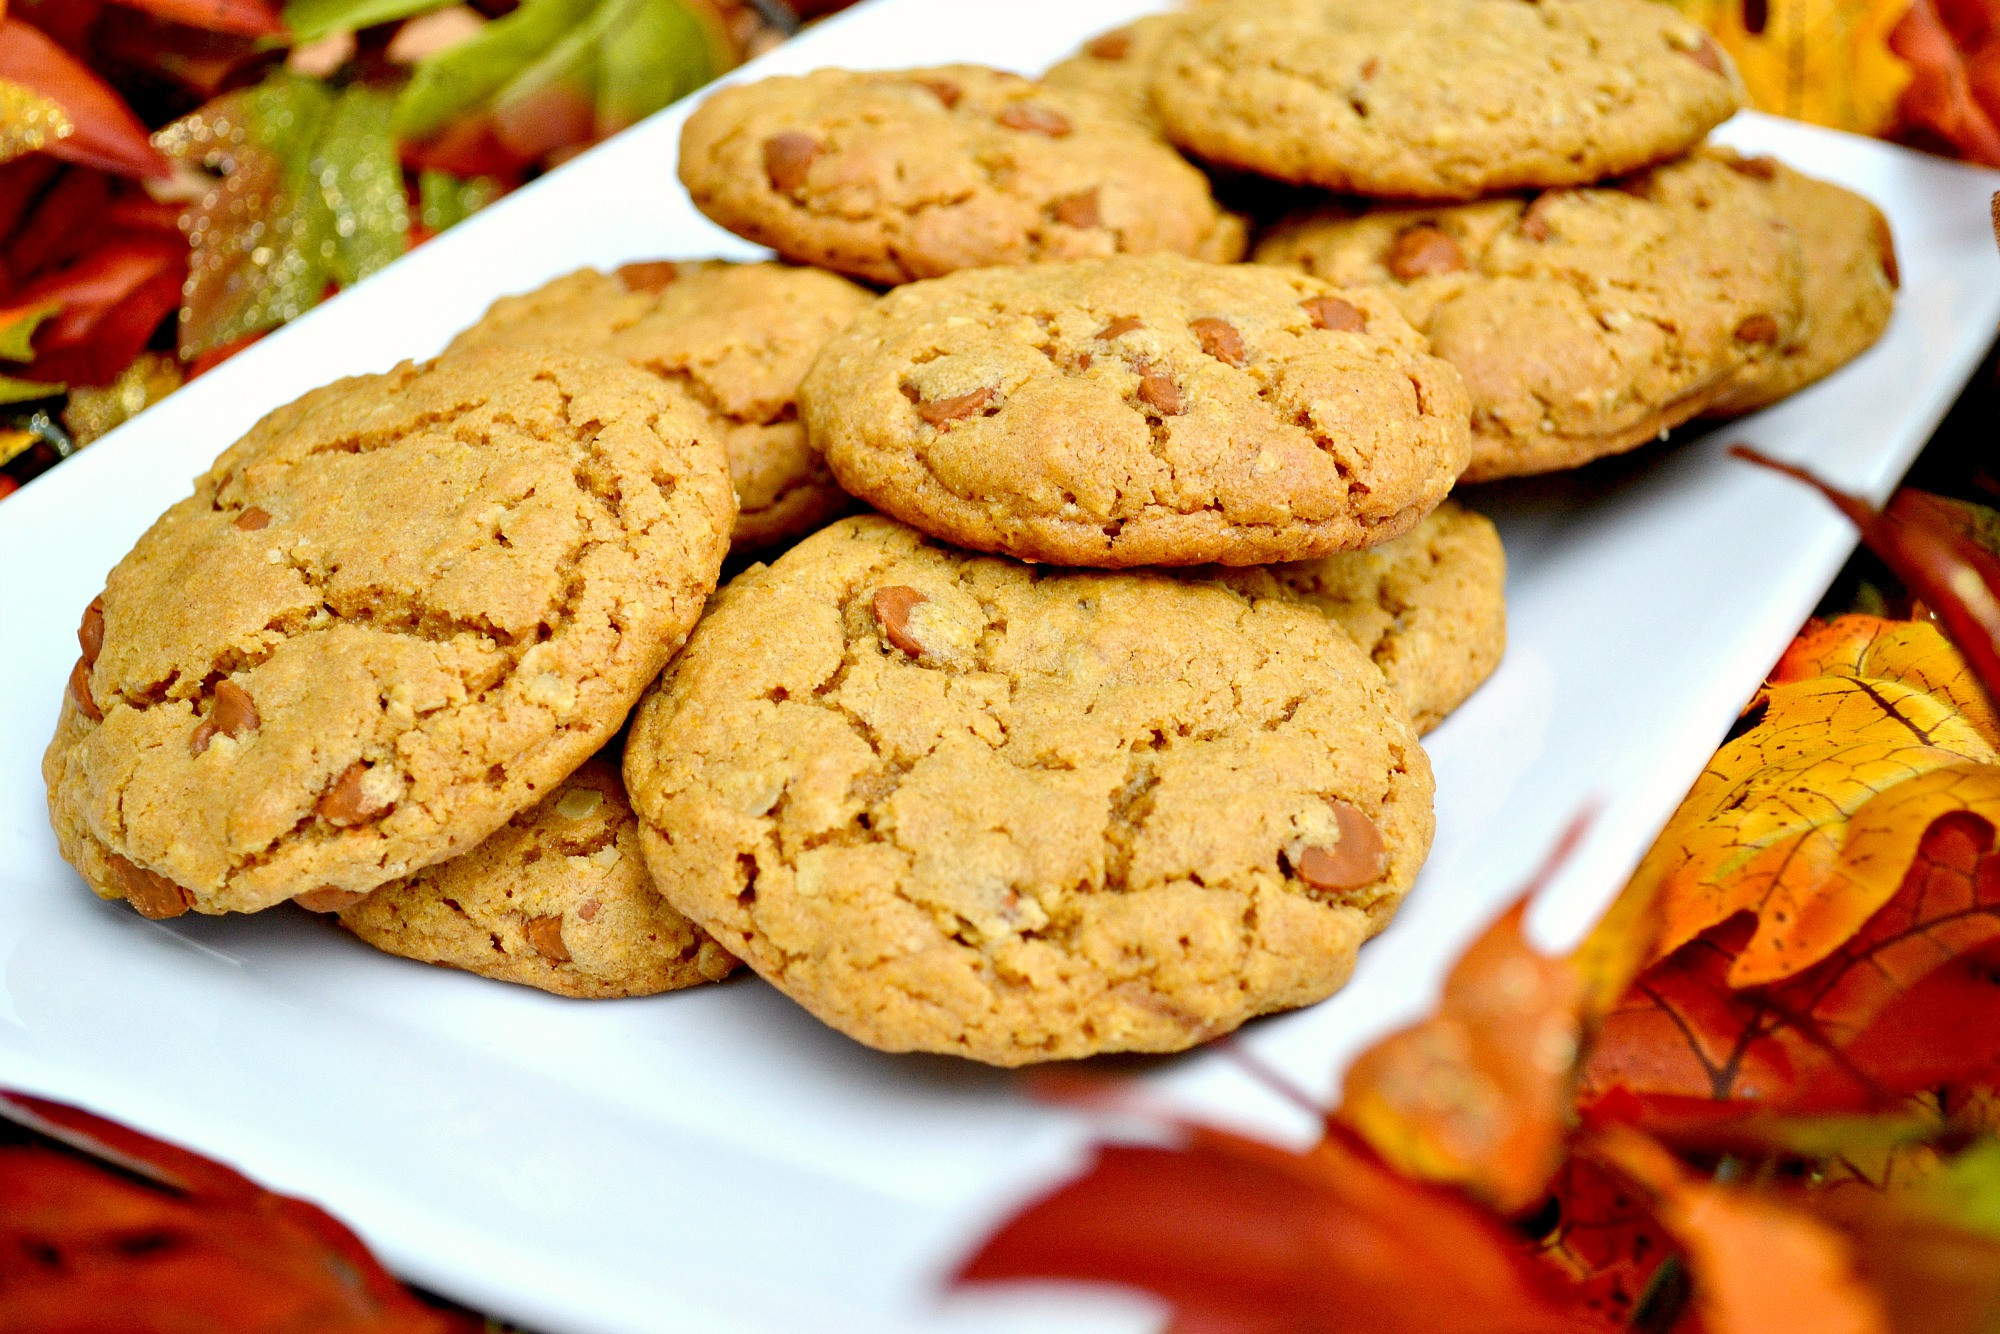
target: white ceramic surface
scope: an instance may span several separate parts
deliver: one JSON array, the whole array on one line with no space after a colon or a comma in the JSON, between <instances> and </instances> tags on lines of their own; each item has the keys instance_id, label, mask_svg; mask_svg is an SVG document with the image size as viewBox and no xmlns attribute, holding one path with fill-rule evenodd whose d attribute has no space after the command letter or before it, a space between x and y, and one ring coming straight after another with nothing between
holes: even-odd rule
<instances>
[{"instance_id":1,"label":"white ceramic surface","mask_svg":"<svg viewBox=\"0 0 2000 1334\"><path fill-rule=\"evenodd\" d=\"M111 565L212 456L266 410L327 379L430 353L498 296L578 265L652 256L755 253L694 214L672 173L683 106L667 111L489 210L239 356L0 506L0 847L0 1082L76 1101L203 1149L336 1209L414 1280L555 1334L651 1330L1146 1329L1148 1309L1128 1299L937 1299L936 1276L998 1210L1075 1160L1088 1126L1025 1100L1009 1076L940 1059L878 1056L828 1032L755 980L642 1001L584 1005L379 956L303 912L154 923L92 898L54 854L37 765L75 649L75 621ZM1242 1041L1306 1088L1325 1092L1359 1045L1424 1008L1448 959L1502 906L1572 811L1602 801L1588 844L1537 906L1535 926L1551 942L1571 936L1606 902L1853 544L1852 531L1809 492L1723 457L1726 440L1744 438L1879 498L1898 479L1990 340L2000 317L2000 277L1986 205L2000 178L1866 141L1746 114L1721 135L1866 192L1889 209L1904 262L1905 290L1889 337L1838 377L1712 437L1550 480L1483 488L1470 499L1500 519L1510 557L1511 649L1496 678L1429 740L1439 782L1437 846L1414 893L1343 993L1312 1010L1255 1024ZM971 59L1031 71L1150 4L1143 0L876 0L764 58L749 73ZM1305 1121L1212 1052L1135 1066L1162 1093L1218 1118L1298 1137Z\"/></svg>"}]
</instances>

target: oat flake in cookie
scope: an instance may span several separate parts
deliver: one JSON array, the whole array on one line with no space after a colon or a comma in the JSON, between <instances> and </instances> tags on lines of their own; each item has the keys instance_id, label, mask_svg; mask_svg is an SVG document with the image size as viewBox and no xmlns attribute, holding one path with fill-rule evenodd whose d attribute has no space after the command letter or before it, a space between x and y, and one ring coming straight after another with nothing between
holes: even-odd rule
<instances>
[{"instance_id":1,"label":"oat flake in cookie","mask_svg":"<svg viewBox=\"0 0 2000 1334\"><path fill-rule=\"evenodd\" d=\"M693 986L727 976L738 962L659 895L645 867L634 817L614 763L594 757L530 810L519 813L471 851L338 907L341 923L382 951L584 1000L641 996Z\"/></svg>"},{"instance_id":2,"label":"oat flake in cookie","mask_svg":"<svg viewBox=\"0 0 2000 1334\"><path fill-rule=\"evenodd\" d=\"M948 1053L1006 1066L1113 1051L1178 1051L1267 1012L1314 1002L1346 981L1360 943L1387 922L1429 850L1433 778L1403 706L1365 655L1323 616L1284 598L1254 598L1187 576L1047 570L939 546L892 520L844 519L730 583L635 718L624 761L647 859L661 892L733 953L824 1021L873 1047Z\"/></svg>"},{"instance_id":3,"label":"oat flake in cookie","mask_svg":"<svg viewBox=\"0 0 2000 1334\"><path fill-rule=\"evenodd\" d=\"M1739 106L1740 88L1727 59L1704 31L1670 5L1648 0L1237 0L1205 10L1170 36L1156 63L1151 98L1170 139L1206 159L1283 180L1370 196L1462 200L1505 189L1581 184L1655 163L1687 151Z\"/></svg>"},{"instance_id":4,"label":"oat flake in cookie","mask_svg":"<svg viewBox=\"0 0 2000 1334\"><path fill-rule=\"evenodd\" d=\"M604 743L698 617L725 554L735 509L723 450L653 377L602 355L537 352L474 354L338 381L266 416L138 540L82 621L83 653L43 766L60 850L101 896L127 899L148 916L257 910L300 893L365 891L468 849L551 790Z\"/></svg>"},{"instance_id":5,"label":"oat flake in cookie","mask_svg":"<svg viewBox=\"0 0 2000 1334\"><path fill-rule=\"evenodd\" d=\"M883 511L958 545L1054 563L1113 567L1299 560L1386 541L1408 530L1447 494L1468 459L1468 404L1459 374L1434 356L1382 292L1338 289L1301 274L1156 256L966 272L894 290L828 343L800 389L800 410L841 485Z\"/></svg>"},{"instance_id":6,"label":"oat flake in cookie","mask_svg":"<svg viewBox=\"0 0 2000 1334\"><path fill-rule=\"evenodd\" d=\"M945 274L964 268L1130 253L1176 252L1219 261L1240 259L1245 240L1243 222L1216 205L1205 177L1141 124L1100 99L973 65L887 72L821 71L724 88L710 95L686 122L679 171L698 209L725 227L792 259L886 285Z\"/></svg>"},{"instance_id":7,"label":"oat flake in cookie","mask_svg":"<svg viewBox=\"0 0 2000 1334\"><path fill-rule=\"evenodd\" d=\"M830 273L780 264L658 260L627 264L611 274L582 269L522 295L503 298L452 344L453 351L486 346L552 345L602 350L658 375L726 447L739 504L732 549L741 552L802 536L848 505L796 418L795 390L821 344L874 298L868 290Z\"/></svg>"},{"instance_id":8,"label":"oat flake in cookie","mask_svg":"<svg viewBox=\"0 0 2000 1334\"><path fill-rule=\"evenodd\" d=\"M1761 184L1705 152L1605 185L1444 207L1385 207L1357 214L1335 206L1292 216L1272 229L1256 251L1259 262L1291 266L1336 283L1381 284L1440 356L1459 370L1472 397L1472 481L1570 468L1645 443L1695 415L1776 360L1799 328L1803 309L1800 247Z\"/></svg>"}]
</instances>

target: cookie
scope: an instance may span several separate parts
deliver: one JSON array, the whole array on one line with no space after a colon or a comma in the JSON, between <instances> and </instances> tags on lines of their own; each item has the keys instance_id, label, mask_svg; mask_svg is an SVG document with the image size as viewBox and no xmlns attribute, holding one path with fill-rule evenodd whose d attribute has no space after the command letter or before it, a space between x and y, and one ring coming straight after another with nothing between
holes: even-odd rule
<instances>
[{"instance_id":1,"label":"cookie","mask_svg":"<svg viewBox=\"0 0 2000 1334\"><path fill-rule=\"evenodd\" d=\"M1151 97L1170 139L1207 160L1296 183L1371 196L1462 200L1501 190L1582 184L1662 161L1689 150L1740 105L1740 86L1726 57L1701 28L1655 0L1446 0L1393 4L1373 0L1237 0L1171 32L1155 63Z\"/></svg>"},{"instance_id":2,"label":"cookie","mask_svg":"<svg viewBox=\"0 0 2000 1334\"><path fill-rule=\"evenodd\" d=\"M1467 400L1461 383L1379 292L1341 291L1307 276L1254 266L1216 266L1171 255L965 272L895 290L828 342L800 389L800 412L842 486L882 510L958 545L1059 564L1115 566L1294 561L1388 540L1406 531L1443 498L1468 458Z\"/></svg>"},{"instance_id":3,"label":"cookie","mask_svg":"<svg viewBox=\"0 0 2000 1334\"><path fill-rule=\"evenodd\" d=\"M1457 206L1379 208L1357 214L1334 205L1294 216L1277 226L1257 247L1259 262L1292 266L1336 283L1382 283L1439 355L1459 370L1472 397L1472 462L1464 477L1470 481L1568 468L1654 439L1727 393L1738 376L1760 374L1794 335L1802 311L1800 248L1760 185L1714 155L1700 154L1604 186L1543 192L1532 200L1500 198Z\"/></svg>"},{"instance_id":4,"label":"cookie","mask_svg":"<svg viewBox=\"0 0 2000 1334\"><path fill-rule=\"evenodd\" d=\"M604 350L662 378L726 448L739 503L732 549L740 553L798 537L818 527L848 505L797 419L793 396L818 347L873 299L873 293L833 274L780 264L661 260L629 264L608 275L593 269L578 270L526 294L501 298L450 349L533 344Z\"/></svg>"},{"instance_id":5,"label":"cookie","mask_svg":"<svg viewBox=\"0 0 2000 1334\"><path fill-rule=\"evenodd\" d=\"M475 848L339 907L340 922L370 945L391 954L586 1000L643 996L722 979L738 962L660 896L647 872L639 843L639 828L614 764L594 757L529 810L519 813Z\"/></svg>"},{"instance_id":6,"label":"cookie","mask_svg":"<svg viewBox=\"0 0 2000 1334\"><path fill-rule=\"evenodd\" d=\"M1044 570L936 545L896 522L869 515L840 521L729 584L634 719L624 763L648 864L663 894L765 978L834 1028L881 1050L942 1052L1006 1066L1113 1051L1175 1051L1232 1029L1256 1014L1312 1003L1343 984L1362 940L1386 923L1428 851L1433 778L1403 706L1362 652L1323 616L1285 597L1251 598L1215 582L1160 574Z\"/></svg>"},{"instance_id":7,"label":"cookie","mask_svg":"<svg viewBox=\"0 0 2000 1334\"><path fill-rule=\"evenodd\" d=\"M79 630L83 649L44 768L59 847L102 897L126 899L148 916L254 910L321 888L361 893L470 848L551 789L605 743L698 617L725 554L735 509L723 449L657 379L601 354L480 352L338 381L269 414L221 457L113 570Z\"/></svg>"},{"instance_id":8,"label":"cookie","mask_svg":"<svg viewBox=\"0 0 2000 1334\"><path fill-rule=\"evenodd\" d=\"M1775 358L1766 360L1708 409L1712 416L1733 416L1761 409L1829 375L1871 347L1886 329L1893 311L1900 275L1888 220L1867 198L1833 184L1799 173L1768 157L1733 158L1736 169L1766 183L1775 210L1798 236L1803 258L1803 321Z\"/></svg>"},{"instance_id":9,"label":"cookie","mask_svg":"<svg viewBox=\"0 0 2000 1334\"><path fill-rule=\"evenodd\" d=\"M1205 177L1144 127L1098 99L975 65L876 73L826 69L801 77L776 77L715 91L688 119L681 141L680 174L697 207L721 225L790 258L885 285L938 276L964 268L1134 253L1175 252L1223 262L1241 258L1244 224L1217 206Z\"/></svg>"},{"instance_id":10,"label":"cookie","mask_svg":"<svg viewBox=\"0 0 2000 1334\"><path fill-rule=\"evenodd\" d=\"M1418 731L1427 733L1474 693L1498 666L1505 649L1505 554L1493 522L1448 500L1404 536L1376 547L1315 560L1223 572L1218 576L1250 596L1285 595L1303 601L1326 615L1374 661L1407 707Z\"/></svg>"},{"instance_id":11,"label":"cookie","mask_svg":"<svg viewBox=\"0 0 2000 1334\"><path fill-rule=\"evenodd\" d=\"M1185 24L1189 16L1179 11L1147 16L1089 39L1076 54L1050 67L1042 76L1045 85L1091 93L1126 112L1132 119L1158 131L1160 123L1152 105L1150 86L1156 61L1169 36Z\"/></svg>"}]
</instances>

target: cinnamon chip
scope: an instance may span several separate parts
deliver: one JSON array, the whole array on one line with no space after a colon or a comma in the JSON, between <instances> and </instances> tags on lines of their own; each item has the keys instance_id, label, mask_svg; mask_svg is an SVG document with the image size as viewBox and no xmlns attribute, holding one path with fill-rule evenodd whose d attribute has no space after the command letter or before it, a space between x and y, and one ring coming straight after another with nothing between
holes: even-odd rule
<instances>
[{"instance_id":1,"label":"cinnamon chip","mask_svg":"<svg viewBox=\"0 0 2000 1334\"><path fill-rule=\"evenodd\" d=\"M270 523L270 515L260 507L252 506L242 511L234 521L234 527L244 531L258 531L263 529Z\"/></svg>"},{"instance_id":2,"label":"cinnamon chip","mask_svg":"<svg viewBox=\"0 0 2000 1334\"><path fill-rule=\"evenodd\" d=\"M328 823L343 828L365 823L387 812L393 803L379 803L365 792L363 782L370 769L365 762L355 761L322 794L316 805L317 814Z\"/></svg>"},{"instance_id":3,"label":"cinnamon chip","mask_svg":"<svg viewBox=\"0 0 2000 1334\"><path fill-rule=\"evenodd\" d=\"M1098 339L1103 340L1116 339L1124 334L1144 327L1143 322L1136 317L1124 316L1111 321L1094 336Z\"/></svg>"},{"instance_id":4,"label":"cinnamon chip","mask_svg":"<svg viewBox=\"0 0 2000 1334\"><path fill-rule=\"evenodd\" d=\"M81 619L78 631L78 638L85 668L93 667L101 652L104 635L104 602L101 594L88 605Z\"/></svg>"},{"instance_id":5,"label":"cinnamon chip","mask_svg":"<svg viewBox=\"0 0 2000 1334\"><path fill-rule=\"evenodd\" d=\"M292 897L293 902L306 910L318 913L336 913L356 905L368 896L365 892L352 891L329 885L297 894Z\"/></svg>"},{"instance_id":6,"label":"cinnamon chip","mask_svg":"<svg viewBox=\"0 0 2000 1334\"><path fill-rule=\"evenodd\" d=\"M1184 409L1181 391L1172 379L1159 373L1148 364L1142 363L1136 368L1141 378L1136 396L1143 402L1154 408L1164 416L1178 415Z\"/></svg>"},{"instance_id":7,"label":"cinnamon chip","mask_svg":"<svg viewBox=\"0 0 2000 1334\"><path fill-rule=\"evenodd\" d=\"M528 919L524 927L524 933L531 947L539 954L553 962L564 963L570 962L572 957L563 939L561 928L563 923L560 915L546 915Z\"/></svg>"},{"instance_id":8,"label":"cinnamon chip","mask_svg":"<svg viewBox=\"0 0 2000 1334\"><path fill-rule=\"evenodd\" d=\"M81 658L75 665L69 678L68 687L70 693L85 716L93 721L102 721L103 713L94 700L89 683L89 670Z\"/></svg>"},{"instance_id":9,"label":"cinnamon chip","mask_svg":"<svg viewBox=\"0 0 2000 1334\"><path fill-rule=\"evenodd\" d=\"M1553 231L1547 220L1548 202L1553 197L1549 192L1536 197L1522 214L1518 224L1519 232L1536 242L1545 242L1551 238Z\"/></svg>"},{"instance_id":10,"label":"cinnamon chip","mask_svg":"<svg viewBox=\"0 0 2000 1334\"><path fill-rule=\"evenodd\" d=\"M1241 367L1245 360L1245 348L1239 331L1227 321L1216 317L1201 317L1190 322L1190 329L1196 336L1205 353L1232 366Z\"/></svg>"},{"instance_id":11,"label":"cinnamon chip","mask_svg":"<svg viewBox=\"0 0 2000 1334\"><path fill-rule=\"evenodd\" d=\"M922 644L910 633L908 619L912 610L928 600L921 592L906 586L888 586L876 590L872 602L874 614L885 636L894 647L913 657L921 657L924 651Z\"/></svg>"},{"instance_id":12,"label":"cinnamon chip","mask_svg":"<svg viewBox=\"0 0 2000 1334\"><path fill-rule=\"evenodd\" d=\"M259 727L260 719L253 701L246 690L232 681L223 680L215 687L212 707L208 715L196 729L191 740L191 751L198 756L206 750L215 735L224 734L233 738Z\"/></svg>"},{"instance_id":13,"label":"cinnamon chip","mask_svg":"<svg viewBox=\"0 0 2000 1334\"><path fill-rule=\"evenodd\" d=\"M810 167L821 151L819 143L810 135L795 131L785 131L765 141L763 152L765 171L773 189L788 194L795 192L806 183Z\"/></svg>"},{"instance_id":14,"label":"cinnamon chip","mask_svg":"<svg viewBox=\"0 0 2000 1334\"><path fill-rule=\"evenodd\" d=\"M1011 104L1000 112L997 118L998 123L1008 128L1055 138L1065 137L1073 131L1070 121L1058 111L1036 103L1023 101Z\"/></svg>"},{"instance_id":15,"label":"cinnamon chip","mask_svg":"<svg viewBox=\"0 0 2000 1334\"><path fill-rule=\"evenodd\" d=\"M948 109L955 108L962 98L963 93L959 85L943 79L927 79L918 81L920 85L930 92Z\"/></svg>"},{"instance_id":16,"label":"cinnamon chip","mask_svg":"<svg viewBox=\"0 0 2000 1334\"><path fill-rule=\"evenodd\" d=\"M917 402L917 410L920 418L932 427L941 427L951 422L967 418L984 409L997 395L992 387L983 387L966 394L934 402Z\"/></svg>"},{"instance_id":17,"label":"cinnamon chip","mask_svg":"<svg viewBox=\"0 0 2000 1334\"><path fill-rule=\"evenodd\" d=\"M657 260L629 263L620 267L615 275L628 291L650 293L658 293L678 280L680 266L674 261Z\"/></svg>"},{"instance_id":18,"label":"cinnamon chip","mask_svg":"<svg viewBox=\"0 0 2000 1334\"><path fill-rule=\"evenodd\" d=\"M1900 289L1900 271L1892 233L1887 220L1878 214L1873 218L1873 228L1880 261L1886 279L1892 290ZM1996 231L2000 231L2000 223L1996 223Z\"/></svg>"},{"instance_id":19,"label":"cinnamon chip","mask_svg":"<svg viewBox=\"0 0 2000 1334\"><path fill-rule=\"evenodd\" d=\"M1773 157L1760 155L1758 156L1732 156L1726 159L1727 165L1740 174L1761 180L1769 181L1775 179L1778 171L1778 163Z\"/></svg>"},{"instance_id":20,"label":"cinnamon chip","mask_svg":"<svg viewBox=\"0 0 2000 1334\"><path fill-rule=\"evenodd\" d=\"M577 907L577 915L580 920L586 923L593 922L601 909L601 902L594 898L585 901Z\"/></svg>"},{"instance_id":21,"label":"cinnamon chip","mask_svg":"<svg viewBox=\"0 0 2000 1334\"><path fill-rule=\"evenodd\" d=\"M1132 47L1132 38L1129 32L1121 30L1102 34L1085 44L1084 51L1093 58L1111 61L1122 61L1129 55Z\"/></svg>"},{"instance_id":22,"label":"cinnamon chip","mask_svg":"<svg viewBox=\"0 0 2000 1334\"><path fill-rule=\"evenodd\" d=\"M1091 229L1101 225L1101 219L1097 189L1093 188L1057 198L1051 205L1051 214L1058 222L1080 229Z\"/></svg>"},{"instance_id":23,"label":"cinnamon chip","mask_svg":"<svg viewBox=\"0 0 2000 1334\"><path fill-rule=\"evenodd\" d=\"M1780 331L1778 323L1772 315L1760 312L1747 317L1739 323L1734 332L1735 338L1744 342L1760 344L1773 344L1777 342Z\"/></svg>"},{"instance_id":24,"label":"cinnamon chip","mask_svg":"<svg viewBox=\"0 0 2000 1334\"><path fill-rule=\"evenodd\" d=\"M1400 280L1411 281L1420 277L1461 271L1467 266L1464 256L1455 240L1435 225L1421 224L1403 231L1393 242L1384 261L1391 273Z\"/></svg>"},{"instance_id":25,"label":"cinnamon chip","mask_svg":"<svg viewBox=\"0 0 2000 1334\"><path fill-rule=\"evenodd\" d=\"M1342 332L1363 332L1367 325L1362 312L1352 304L1339 298L1322 296L1308 299L1301 303L1317 328Z\"/></svg>"},{"instance_id":26,"label":"cinnamon chip","mask_svg":"<svg viewBox=\"0 0 2000 1334\"><path fill-rule=\"evenodd\" d=\"M163 875L146 869L117 854L110 854L108 859L126 901L143 916L155 920L176 917L186 912L192 903L192 897L182 887Z\"/></svg>"},{"instance_id":27,"label":"cinnamon chip","mask_svg":"<svg viewBox=\"0 0 2000 1334\"><path fill-rule=\"evenodd\" d=\"M1676 45L1677 50L1712 73L1719 75L1724 74L1724 65L1721 52L1711 38L1704 34L1698 41L1684 48Z\"/></svg>"},{"instance_id":28,"label":"cinnamon chip","mask_svg":"<svg viewBox=\"0 0 2000 1334\"><path fill-rule=\"evenodd\" d=\"M1385 844L1377 827L1360 809L1345 801L1336 799L1329 802L1339 830L1339 840L1332 849L1310 845L1300 854L1294 868L1301 879L1317 888L1336 891L1356 889L1377 880L1386 870L1388 862Z\"/></svg>"}]
</instances>

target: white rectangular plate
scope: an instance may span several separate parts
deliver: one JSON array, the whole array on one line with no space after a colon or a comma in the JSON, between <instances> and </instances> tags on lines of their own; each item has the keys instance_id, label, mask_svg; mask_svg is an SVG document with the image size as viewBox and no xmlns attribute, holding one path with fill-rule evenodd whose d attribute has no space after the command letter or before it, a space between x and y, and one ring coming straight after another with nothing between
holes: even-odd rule
<instances>
[{"instance_id":1,"label":"white rectangular plate","mask_svg":"<svg viewBox=\"0 0 2000 1334\"><path fill-rule=\"evenodd\" d=\"M1075 1160L1089 1124L1027 1100L1013 1077L941 1059L876 1055L823 1028L754 979L643 1001L585 1005L381 956L301 912L154 923L91 897L55 854L37 766L75 650L75 623L111 565L217 452L267 410L324 381L433 352L496 297L575 267L645 257L756 253L697 217L673 176L683 105L669 110L499 204L237 357L0 506L5 619L0 632L0 1082L72 1100L213 1153L342 1213L406 1275L474 1305L551 1331L1144 1329L1144 1307L1101 1298L1052 1310L1030 1298L939 1300L938 1277L998 1210ZM1850 369L1772 410L1704 439L1549 480L1484 489L1471 500L1500 519L1510 557L1511 646L1499 674L1428 742L1438 777L1438 841L1415 891L1344 992L1314 1009L1252 1025L1243 1041L1306 1088L1325 1092L1356 1048L1425 1007L1448 960L1499 908L1574 810L1602 800L1588 843L1537 907L1536 928L1551 942L1574 934L1615 891L1759 679L1852 548L1853 532L1811 493L1724 457L1726 440L1744 438L1878 498L1898 479L1977 361L2000 319L2000 277L1986 207L2000 177L1838 134L1745 114L1720 136L1868 193L1891 214L1904 265L1904 292L1888 337ZM1137 0L875 0L765 57L747 74L976 60L1033 72L1095 32L1156 5ZM1160 1092L1217 1117L1297 1137L1304 1121L1211 1052L1141 1066Z\"/></svg>"}]
</instances>

